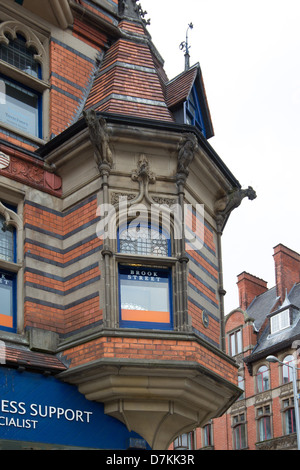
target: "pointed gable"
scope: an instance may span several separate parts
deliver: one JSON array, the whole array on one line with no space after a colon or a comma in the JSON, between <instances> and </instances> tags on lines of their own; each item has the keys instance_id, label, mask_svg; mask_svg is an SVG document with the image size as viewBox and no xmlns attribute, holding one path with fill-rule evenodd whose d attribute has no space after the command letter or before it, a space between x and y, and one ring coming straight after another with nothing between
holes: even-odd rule
<instances>
[{"instance_id":1,"label":"pointed gable","mask_svg":"<svg viewBox=\"0 0 300 470\"><path fill-rule=\"evenodd\" d=\"M175 119L178 123L194 125L199 128L199 129L207 139L213 136L214 134L211 118L206 96L200 65L198 63L182 73L170 81L166 85L166 102Z\"/></svg>"}]
</instances>

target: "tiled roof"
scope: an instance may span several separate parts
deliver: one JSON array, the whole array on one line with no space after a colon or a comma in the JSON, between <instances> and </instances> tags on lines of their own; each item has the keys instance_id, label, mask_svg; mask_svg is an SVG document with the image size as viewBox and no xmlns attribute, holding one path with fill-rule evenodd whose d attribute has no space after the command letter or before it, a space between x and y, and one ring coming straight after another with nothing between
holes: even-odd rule
<instances>
[{"instance_id":1,"label":"tiled roof","mask_svg":"<svg viewBox=\"0 0 300 470\"><path fill-rule=\"evenodd\" d=\"M2 349L1 357L2 361L0 363L4 362L4 365L14 367L23 367L32 370L47 371L51 373L59 373L68 368L54 355L46 354L21 348L6 346L4 350Z\"/></svg>"},{"instance_id":2,"label":"tiled roof","mask_svg":"<svg viewBox=\"0 0 300 470\"><path fill-rule=\"evenodd\" d=\"M150 49L147 44L143 44L122 38L116 41L107 52L98 74L95 79L85 105L85 110L92 107L97 111L144 117L151 119L173 122L173 118L166 104L161 80L156 70Z\"/></svg>"},{"instance_id":3,"label":"tiled roof","mask_svg":"<svg viewBox=\"0 0 300 470\"><path fill-rule=\"evenodd\" d=\"M265 356L274 351L278 350L278 348L291 347L293 341L300 338L300 312L294 319L290 327L284 329L274 334L270 334L270 323L265 321L270 313L272 313L279 308L278 302L278 298L276 294L276 287L275 287L255 298L247 310L248 315L255 320L256 329L261 331L258 342L252 353L244 361L248 363L255 360L259 356ZM300 282L293 287L288 295L288 303L300 308Z\"/></svg>"},{"instance_id":4,"label":"tiled roof","mask_svg":"<svg viewBox=\"0 0 300 470\"><path fill-rule=\"evenodd\" d=\"M172 80L169 81L166 85L166 101L169 108L173 107L173 106L186 100L190 93L198 72L198 64L188 70L183 72Z\"/></svg>"}]
</instances>

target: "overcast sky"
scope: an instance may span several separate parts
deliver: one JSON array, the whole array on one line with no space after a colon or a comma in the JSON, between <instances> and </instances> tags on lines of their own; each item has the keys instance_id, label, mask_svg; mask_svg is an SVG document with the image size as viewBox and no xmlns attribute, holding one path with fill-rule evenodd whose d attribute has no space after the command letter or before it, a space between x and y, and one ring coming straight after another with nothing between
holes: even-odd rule
<instances>
[{"instance_id":1,"label":"overcast sky","mask_svg":"<svg viewBox=\"0 0 300 470\"><path fill-rule=\"evenodd\" d=\"M300 185L300 28L300 0L184 0L141 0L141 6L151 20L148 30L156 47L165 61L165 70L170 80L184 70L184 54L179 48L180 43L185 40L189 23L193 22L193 29L189 29L190 59L191 66L199 61L202 71L215 134L209 142L243 187L253 186L257 193L255 201L244 199L240 207L232 213L225 228L222 240L226 314L238 306L237 275L245 271L265 280L270 288L275 285L273 249L279 242L300 253L299 189Z\"/></svg>"}]
</instances>

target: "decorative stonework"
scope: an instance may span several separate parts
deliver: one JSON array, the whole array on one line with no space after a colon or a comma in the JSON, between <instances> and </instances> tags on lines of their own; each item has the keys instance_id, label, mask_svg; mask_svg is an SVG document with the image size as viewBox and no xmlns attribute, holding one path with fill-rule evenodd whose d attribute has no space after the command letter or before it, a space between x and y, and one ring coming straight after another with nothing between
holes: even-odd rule
<instances>
[{"instance_id":1,"label":"decorative stonework","mask_svg":"<svg viewBox=\"0 0 300 470\"><path fill-rule=\"evenodd\" d=\"M111 203L114 205L118 205L120 201L121 202L126 200L129 201L135 199L136 195L136 194L129 193L113 192L111 195Z\"/></svg>"},{"instance_id":2,"label":"decorative stonework","mask_svg":"<svg viewBox=\"0 0 300 470\"><path fill-rule=\"evenodd\" d=\"M197 139L195 135L191 133L187 133L182 136L182 138L179 143L178 148L178 157L177 172L176 176L177 184L183 183L184 184L189 173L189 168L194 158L195 153L198 147Z\"/></svg>"},{"instance_id":3,"label":"decorative stonework","mask_svg":"<svg viewBox=\"0 0 300 470\"><path fill-rule=\"evenodd\" d=\"M165 205L169 207L170 207L178 202L176 201L178 200L174 199L165 197L157 196L152 196L152 200L157 204L161 205Z\"/></svg>"},{"instance_id":4,"label":"decorative stonework","mask_svg":"<svg viewBox=\"0 0 300 470\"><path fill-rule=\"evenodd\" d=\"M147 183L154 184L155 182L155 177L154 173L150 171L149 161L148 161L147 157L143 154L141 154L141 155L138 162L137 169L133 171L131 177L133 181L137 181Z\"/></svg>"},{"instance_id":5,"label":"decorative stonework","mask_svg":"<svg viewBox=\"0 0 300 470\"><path fill-rule=\"evenodd\" d=\"M9 44L10 38L14 40L17 38L17 34L21 34L25 37L27 48L32 47L38 52L34 55L34 59L38 62L43 66L44 66L47 59L47 55L45 50L42 44L38 38L33 32L32 30L23 24L15 21L6 21L0 24L0 43Z\"/></svg>"},{"instance_id":6,"label":"decorative stonework","mask_svg":"<svg viewBox=\"0 0 300 470\"><path fill-rule=\"evenodd\" d=\"M18 181L29 186L34 187L51 192L61 192L61 178L53 173L46 170L43 163L34 161L22 153L15 150L12 150L5 146L5 152L2 152L0 146L0 155L5 155L9 159L9 163L6 167L0 168L0 174L11 179Z\"/></svg>"},{"instance_id":7,"label":"decorative stonework","mask_svg":"<svg viewBox=\"0 0 300 470\"><path fill-rule=\"evenodd\" d=\"M87 123L91 142L92 142L94 149L95 155L95 159L100 172L101 174L103 171L110 172L112 165L112 153L110 147L110 142L106 120L103 118L98 118L96 113L93 109L83 112L84 117Z\"/></svg>"},{"instance_id":8,"label":"decorative stonework","mask_svg":"<svg viewBox=\"0 0 300 470\"><path fill-rule=\"evenodd\" d=\"M0 152L0 169L4 169L8 167L10 163L10 157L2 152Z\"/></svg>"},{"instance_id":9,"label":"decorative stonework","mask_svg":"<svg viewBox=\"0 0 300 470\"><path fill-rule=\"evenodd\" d=\"M214 208L216 215L216 220L219 233L220 231L221 233L232 211L238 207L239 207L243 199L247 196L250 201L256 198L256 193L250 185L246 190L240 189L235 189L229 192L215 202L215 206Z\"/></svg>"}]
</instances>

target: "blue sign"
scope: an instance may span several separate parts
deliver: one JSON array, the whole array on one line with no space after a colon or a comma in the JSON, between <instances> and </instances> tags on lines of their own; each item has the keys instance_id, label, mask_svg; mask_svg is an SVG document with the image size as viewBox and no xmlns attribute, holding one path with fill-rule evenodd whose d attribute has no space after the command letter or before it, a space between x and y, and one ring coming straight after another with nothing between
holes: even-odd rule
<instances>
[{"instance_id":1,"label":"blue sign","mask_svg":"<svg viewBox=\"0 0 300 470\"><path fill-rule=\"evenodd\" d=\"M26 442L35 442L85 448L116 450L124 450L129 448L129 442L136 440L141 443L142 438L136 433L128 431L125 425L116 419L105 414L103 404L87 400L83 395L79 393L76 387L62 382L51 376L44 376L37 373L21 372L3 367L0 370L0 440L10 440Z\"/></svg>"}]
</instances>

